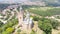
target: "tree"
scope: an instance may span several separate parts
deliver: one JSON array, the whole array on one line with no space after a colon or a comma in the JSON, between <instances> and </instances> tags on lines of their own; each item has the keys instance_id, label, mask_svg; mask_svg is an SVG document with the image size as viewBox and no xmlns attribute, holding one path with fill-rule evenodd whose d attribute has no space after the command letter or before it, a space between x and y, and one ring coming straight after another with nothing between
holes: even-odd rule
<instances>
[{"instance_id":1,"label":"tree","mask_svg":"<svg viewBox=\"0 0 60 34\"><path fill-rule=\"evenodd\" d=\"M3 31L2 34L11 34L14 30L15 29L10 27L5 30L7 31Z\"/></svg>"},{"instance_id":2,"label":"tree","mask_svg":"<svg viewBox=\"0 0 60 34\"><path fill-rule=\"evenodd\" d=\"M33 18L34 21L38 21L39 19L39 17L35 16Z\"/></svg>"},{"instance_id":3,"label":"tree","mask_svg":"<svg viewBox=\"0 0 60 34\"><path fill-rule=\"evenodd\" d=\"M9 34L11 34L14 30L15 29L10 27L6 29L6 32Z\"/></svg>"},{"instance_id":4,"label":"tree","mask_svg":"<svg viewBox=\"0 0 60 34\"><path fill-rule=\"evenodd\" d=\"M0 22L0 27L4 25L2 24L4 23Z\"/></svg>"},{"instance_id":5,"label":"tree","mask_svg":"<svg viewBox=\"0 0 60 34\"><path fill-rule=\"evenodd\" d=\"M39 21L38 26L41 30L42 30L47 34L51 34L52 28L51 24L46 22L47 21L42 22L44 21Z\"/></svg>"},{"instance_id":6,"label":"tree","mask_svg":"<svg viewBox=\"0 0 60 34\"><path fill-rule=\"evenodd\" d=\"M2 28L0 28L0 34L2 33Z\"/></svg>"},{"instance_id":7,"label":"tree","mask_svg":"<svg viewBox=\"0 0 60 34\"><path fill-rule=\"evenodd\" d=\"M15 29L10 27L5 30L7 31L3 31L2 34L11 34L14 30Z\"/></svg>"},{"instance_id":8,"label":"tree","mask_svg":"<svg viewBox=\"0 0 60 34\"><path fill-rule=\"evenodd\" d=\"M58 27L60 23L59 22L55 20L51 20L51 24L53 28L53 29L57 29L57 27Z\"/></svg>"}]
</instances>

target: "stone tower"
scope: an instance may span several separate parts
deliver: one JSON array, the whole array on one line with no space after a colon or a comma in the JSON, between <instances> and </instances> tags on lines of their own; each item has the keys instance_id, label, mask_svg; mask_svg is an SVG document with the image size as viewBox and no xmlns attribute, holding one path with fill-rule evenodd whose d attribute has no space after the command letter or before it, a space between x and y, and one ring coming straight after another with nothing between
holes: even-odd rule
<instances>
[{"instance_id":1,"label":"stone tower","mask_svg":"<svg viewBox=\"0 0 60 34\"><path fill-rule=\"evenodd\" d=\"M18 17L19 25L22 25L23 21L23 17L24 11L23 11L21 6L20 5L19 10Z\"/></svg>"}]
</instances>

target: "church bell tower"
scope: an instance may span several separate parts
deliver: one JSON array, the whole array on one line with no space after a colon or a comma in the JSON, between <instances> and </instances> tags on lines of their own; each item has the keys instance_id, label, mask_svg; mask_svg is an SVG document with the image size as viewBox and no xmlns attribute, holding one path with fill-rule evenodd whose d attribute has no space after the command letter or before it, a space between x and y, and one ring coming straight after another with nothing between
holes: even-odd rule
<instances>
[{"instance_id":1,"label":"church bell tower","mask_svg":"<svg viewBox=\"0 0 60 34\"><path fill-rule=\"evenodd\" d=\"M18 14L19 18L18 16L19 23L21 26L23 22L23 18L24 12L22 8L22 6L20 6L19 9L19 16Z\"/></svg>"}]
</instances>

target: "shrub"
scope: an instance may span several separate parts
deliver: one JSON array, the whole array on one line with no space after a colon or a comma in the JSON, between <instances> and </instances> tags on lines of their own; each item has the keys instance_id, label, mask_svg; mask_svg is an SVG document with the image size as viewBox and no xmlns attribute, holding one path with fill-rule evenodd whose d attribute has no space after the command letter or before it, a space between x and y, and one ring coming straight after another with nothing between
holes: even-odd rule
<instances>
[{"instance_id":1,"label":"shrub","mask_svg":"<svg viewBox=\"0 0 60 34\"><path fill-rule=\"evenodd\" d=\"M36 34L36 33L33 29L30 34Z\"/></svg>"},{"instance_id":2,"label":"shrub","mask_svg":"<svg viewBox=\"0 0 60 34\"><path fill-rule=\"evenodd\" d=\"M59 22L55 20L51 20L51 24L53 28L53 29L57 29L57 27L58 27L60 23Z\"/></svg>"},{"instance_id":3,"label":"shrub","mask_svg":"<svg viewBox=\"0 0 60 34\"><path fill-rule=\"evenodd\" d=\"M2 34L11 34L14 30L15 29L10 27L5 30L7 31L3 31Z\"/></svg>"},{"instance_id":4,"label":"shrub","mask_svg":"<svg viewBox=\"0 0 60 34\"><path fill-rule=\"evenodd\" d=\"M35 16L33 18L34 21L38 21L39 19L39 17Z\"/></svg>"}]
</instances>

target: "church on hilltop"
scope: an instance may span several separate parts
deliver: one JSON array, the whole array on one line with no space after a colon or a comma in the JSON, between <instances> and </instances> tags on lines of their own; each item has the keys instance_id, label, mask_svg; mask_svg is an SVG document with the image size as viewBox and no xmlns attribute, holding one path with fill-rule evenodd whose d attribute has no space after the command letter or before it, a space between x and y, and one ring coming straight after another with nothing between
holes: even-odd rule
<instances>
[{"instance_id":1,"label":"church on hilltop","mask_svg":"<svg viewBox=\"0 0 60 34\"><path fill-rule=\"evenodd\" d=\"M18 15L19 25L22 31L23 30L29 30L27 29L31 30L33 26L33 19L34 18L30 17L30 14L27 10L25 15L26 17L24 19L24 12L21 6L20 5L19 11L20 11Z\"/></svg>"},{"instance_id":2,"label":"church on hilltop","mask_svg":"<svg viewBox=\"0 0 60 34\"><path fill-rule=\"evenodd\" d=\"M6 18L8 17L6 17L9 13L7 15L7 11L11 12L11 16L9 17L10 18L4 21L2 21L5 25L7 22L8 21L11 19L13 19L11 18L15 15L18 20L18 25L16 26L14 26L16 32L19 27L21 31L26 31L30 30L28 31L32 30L33 26L33 19L30 15L30 14L26 9L25 13L21 5L12 5L14 6L9 6L5 9L4 9L2 13L4 14ZM4 16L3 18L5 19Z\"/></svg>"},{"instance_id":3,"label":"church on hilltop","mask_svg":"<svg viewBox=\"0 0 60 34\"><path fill-rule=\"evenodd\" d=\"M33 19L34 18L30 17L30 13L26 10L26 11L25 13L21 5L14 5L11 7L10 5L8 8L14 11L16 11L17 15L18 21L19 22L16 28L18 28L18 27L22 30L27 30L30 29L28 30L32 29L33 25ZM14 6L15 6L15 7L14 8ZM17 11L17 9L18 9L18 10ZM25 17L24 18L24 16L25 16Z\"/></svg>"}]
</instances>

